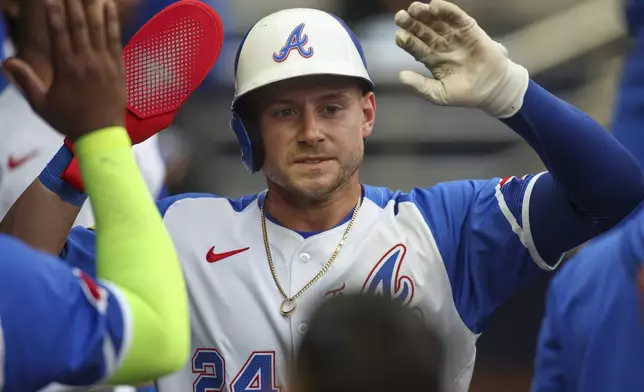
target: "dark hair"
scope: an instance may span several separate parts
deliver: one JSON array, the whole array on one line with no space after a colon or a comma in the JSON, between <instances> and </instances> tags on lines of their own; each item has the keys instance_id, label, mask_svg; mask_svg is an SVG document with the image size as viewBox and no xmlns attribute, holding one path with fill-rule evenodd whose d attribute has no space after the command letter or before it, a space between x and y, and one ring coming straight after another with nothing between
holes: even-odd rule
<instances>
[{"instance_id":1,"label":"dark hair","mask_svg":"<svg viewBox=\"0 0 644 392\"><path fill-rule=\"evenodd\" d=\"M343 295L332 298L321 305L312 317L309 329L300 346L295 372L303 392L379 392L416 391L435 392L440 389L440 376L444 353L442 343L437 334L422 320L421 316L402 304L378 296L362 295Z\"/></svg>"}]
</instances>

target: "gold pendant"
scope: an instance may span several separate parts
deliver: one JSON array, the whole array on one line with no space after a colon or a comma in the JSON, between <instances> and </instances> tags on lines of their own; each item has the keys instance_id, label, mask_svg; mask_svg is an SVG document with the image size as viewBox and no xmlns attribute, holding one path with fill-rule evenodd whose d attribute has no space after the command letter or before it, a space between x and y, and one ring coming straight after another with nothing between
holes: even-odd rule
<instances>
[{"instance_id":1,"label":"gold pendant","mask_svg":"<svg viewBox=\"0 0 644 392\"><path fill-rule=\"evenodd\" d=\"M280 307L280 311L282 315L286 317L290 317L293 312L295 311L296 307L296 302L293 300L285 299L282 303Z\"/></svg>"}]
</instances>

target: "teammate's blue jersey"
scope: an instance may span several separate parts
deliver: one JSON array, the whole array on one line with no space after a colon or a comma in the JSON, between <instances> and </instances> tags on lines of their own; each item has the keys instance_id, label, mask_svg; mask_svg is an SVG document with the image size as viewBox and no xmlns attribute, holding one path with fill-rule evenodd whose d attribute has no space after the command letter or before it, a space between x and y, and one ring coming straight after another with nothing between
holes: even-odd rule
<instances>
[{"instance_id":1,"label":"teammate's blue jersey","mask_svg":"<svg viewBox=\"0 0 644 392\"><path fill-rule=\"evenodd\" d=\"M644 307L638 294L635 279L636 268L644 259L644 208L621 226L586 247L553 278L547 297L547 311L539 337L535 376L532 387L533 392L631 392L644 390Z\"/></svg>"},{"instance_id":2,"label":"teammate's blue jersey","mask_svg":"<svg viewBox=\"0 0 644 392\"><path fill-rule=\"evenodd\" d=\"M0 235L0 392L26 392L35 391L53 382L68 385L89 385L103 380L114 372L125 351L128 341L129 309L124 301L120 301L117 290L107 284L96 283L92 277L77 269L72 269L55 257L35 250L9 236Z\"/></svg>"}]
</instances>

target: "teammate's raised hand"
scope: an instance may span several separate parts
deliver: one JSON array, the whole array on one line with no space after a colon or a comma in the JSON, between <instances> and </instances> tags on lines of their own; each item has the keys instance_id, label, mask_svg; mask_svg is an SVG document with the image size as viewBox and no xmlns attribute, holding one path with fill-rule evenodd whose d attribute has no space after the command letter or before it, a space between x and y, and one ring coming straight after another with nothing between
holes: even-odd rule
<instances>
[{"instance_id":1,"label":"teammate's raised hand","mask_svg":"<svg viewBox=\"0 0 644 392\"><path fill-rule=\"evenodd\" d=\"M33 109L55 129L64 134L73 141L81 136L94 130L112 126L122 126L124 121L126 98L126 87L122 62L120 28L116 6L113 0L39 0L32 6L45 6L51 45L50 58L53 68L53 83L48 87L26 62L18 58L11 58L4 63L4 68L23 92ZM40 26L32 26L36 30Z\"/></svg>"},{"instance_id":2,"label":"teammate's raised hand","mask_svg":"<svg viewBox=\"0 0 644 392\"><path fill-rule=\"evenodd\" d=\"M410 71L401 71L400 78L402 83L408 85L424 98L436 104L478 108L495 117L508 117L519 111L529 80L527 70L510 60L504 47L490 38L478 25L475 20L456 5L442 0L432 0L428 3L414 2L405 10L400 10L395 16L395 24L401 28L396 34L396 43L431 71L433 78Z\"/></svg>"}]
</instances>

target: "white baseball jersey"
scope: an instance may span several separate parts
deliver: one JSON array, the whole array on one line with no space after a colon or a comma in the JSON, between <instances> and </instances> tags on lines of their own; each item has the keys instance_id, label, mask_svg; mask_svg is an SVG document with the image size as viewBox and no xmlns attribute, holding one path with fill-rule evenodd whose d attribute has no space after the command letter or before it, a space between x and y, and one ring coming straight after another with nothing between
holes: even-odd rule
<instances>
[{"instance_id":1,"label":"white baseball jersey","mask_svg":"<svg viewBox=\"0 0 644 392\"><path fill-rule=\"evenodd\" d=\"M444 377L450 391L465 392L469 387L475 359L475 343L483 324L494 310L528 280L542 271L552 269L538 254L531 237L529 216L530 196L538 175L500 180L452 182L404 193L363 185L363 203L348 239L334 263L318 282L297 299L297 308L290 318L280 315L281 297L271 274L265 251L260 221L260 209L264 194L231 199L211 195L187 194L162 200L158 204L182 262L189 291L192 328L192 359L180 372L158 381L158 392L277 391L285 386L298 343L306 331L311 311L326 297L351 292L377 293L407 304L435 326L449 347ZM298 233L282 226L269 218L267 230L277 274L287 294L293 295L308 283L329 259L345 230L349 217L333 229L318 233ZM74 228L62 256L71 265L93 272L95 234L90 229Z\"/></svg>"},{"instance_id":2,"label":"white baseball jersey","mask_svg":"<svg viewBox=\"0 0 644 392\"><path fill-rule=\"evenodd\" d=\"M6 214L11 206L40 173L62 145L64 137L53 129L36 114L32 110L28 103L15 87L9 85L0 94L0 141L0 208L0 220ZM165 177L165 165L159 152L158 137L154 136L142 143L133 147L134 154L144 178L152 194L156 197L162 189ZM76 221L77 225L90 226L94 225L94 219L90 204L86 201Z\"/></svg>"}]
</instances>

